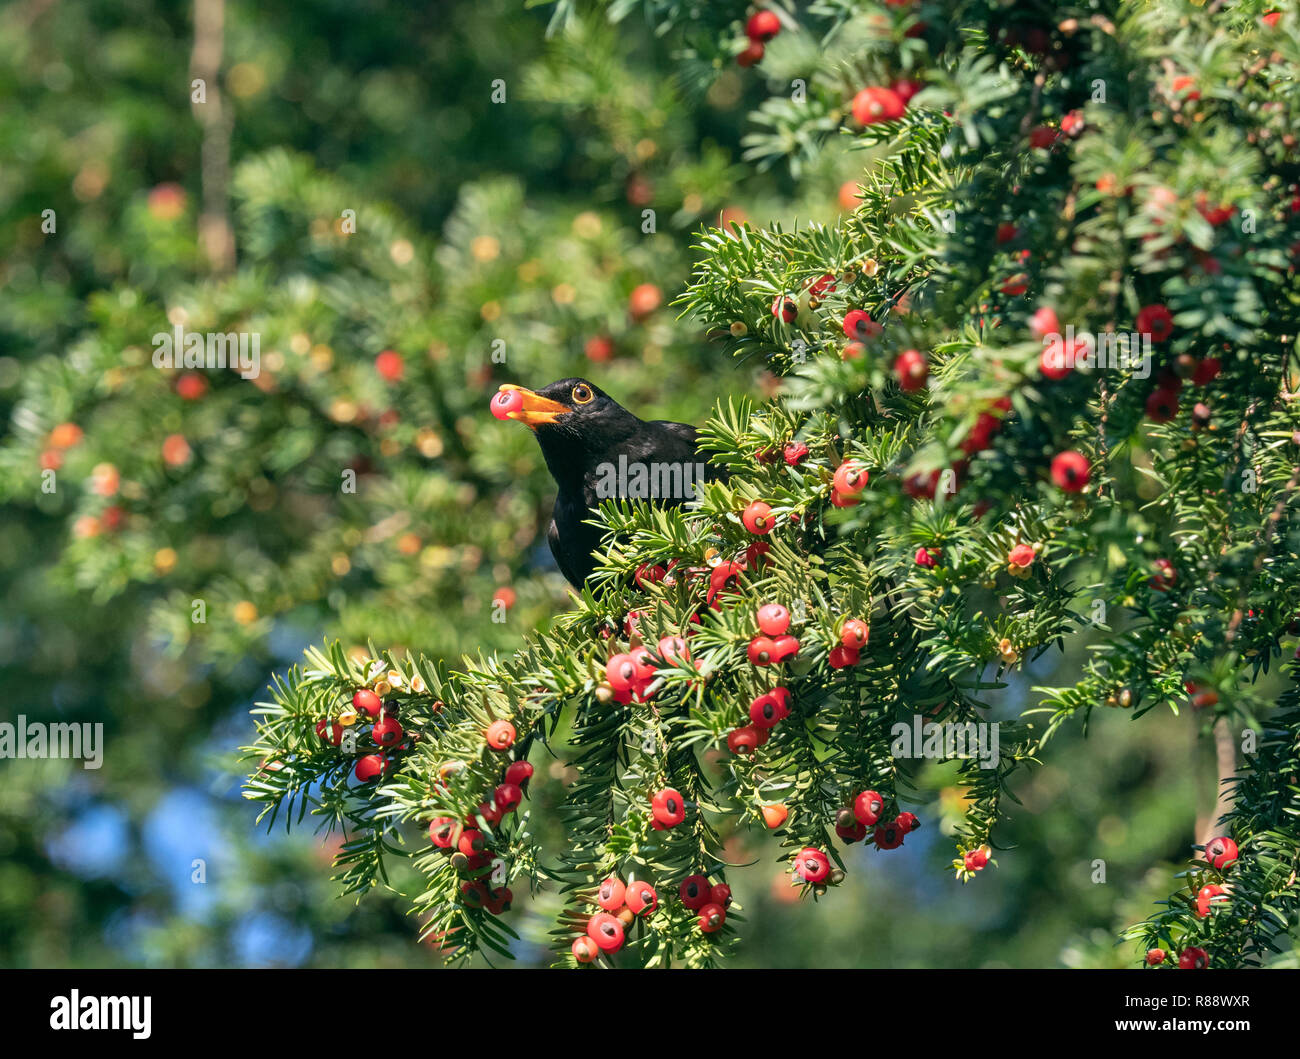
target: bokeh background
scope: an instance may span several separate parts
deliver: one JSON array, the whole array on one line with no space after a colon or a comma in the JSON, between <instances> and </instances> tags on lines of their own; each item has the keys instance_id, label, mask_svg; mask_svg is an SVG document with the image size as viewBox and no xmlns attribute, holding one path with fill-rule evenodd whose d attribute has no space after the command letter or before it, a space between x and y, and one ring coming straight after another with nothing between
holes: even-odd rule
<instances>
[{"instance_id":1,"label":"bokeh background","mask_svg":"<svg viewBox=\"0 0 1300 1059\"><path fill-rule=\"evenodd\" d=\"M718 398L774 392L759 363L734 363L670 304L690 273L692 235L707 223L832 223L851 204L863 156L834 140L792 172L744 162L751 109L782 85L774 73L728 67L704 89L646 24L581 16L547 40L548 11L516 0L270 4L208 0L14 0L0 9L0 720L102 722L107 745L99 771L68 761L0 761L0 962L7 966L437 966L400 894L338 899L328 875L337 836L257 828L237 756L269 677L326 635L446 657L510 648L566 605L567 592L544 544L551 485L528 432L486 414L496 384L586 375L644 416L702 422ZM1130 719L1114 710L1058 735L1053 756L1021 780L996 868L964 888L952 881L944 827L962 808L949 768L921 772L915 806L926 826L895 853L849 852L850 880L816 905L796 901L763 836L733 837L734 887L749 923L736 963L746 966L1116 966L1130 961L1114 930L1149 913L1212 803L1216 770L1195 716ZM262 372L252 381L218 369L185 376L153 367L151 336L173 327L260 335ZM1003 693L1008 716L1079 660L1082 645L1042 659ZM543 940L556 898L544 894L514 914L523 963L549 963ZM564 765L557 760L534 782L535 819L560 797ZM492 599L506 592L507 621L492 622ZM416 882L397 865L394 888Z\"/></svg>"}]
</instances>

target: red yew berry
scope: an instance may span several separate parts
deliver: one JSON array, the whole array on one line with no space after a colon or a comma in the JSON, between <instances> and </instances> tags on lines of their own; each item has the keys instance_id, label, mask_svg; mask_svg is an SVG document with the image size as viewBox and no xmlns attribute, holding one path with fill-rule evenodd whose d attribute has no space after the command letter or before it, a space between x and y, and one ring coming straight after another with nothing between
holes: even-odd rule
<instances>
[{"instance_id":1,"label":"red yew berry","mask_svg":"<svg viewBox=\"0 0 1300 1059\"><path fill-rule=\"evenodd\" d=\"M897 848L903 844L905 833L895 822L877 827L874 833L874 842L878 849L891 850Z\"/></svg>"},{"instance_id":2,"label":"red yew berry","mask_svg":"<svg viewBox=\"0 0 1300 1059\"><path fill-rule=\"evenodd\" d=\"M1205 848L1205 857L1208 863L1217 870L1223 870L1228 868L1237 861L1239 855L1238 844L1230 837L1217 837L1208 842Z\"/></svg>"},{"instance_id":3,"label":"red yew berry","mask_svg":"<svg viewBox=\"0 0 1300 1059\"><path fill-rule=\"evenodd\" d=\"M463 904L469 908L482 908L486 902L488 892L486 887L481 881L473 880L467 880L461 884L460 889Z\"/></svg>"},{"instance_id":4,"label":"red yew berry","mask_svg":"<svg viewBox=\"0 0 1300 1059\"><path fill-rule=\"evenodd\" d=\"M1029 143L1032 148L1039 149L1047 149L1053 146L1058 136L1057 131L1047 126L1039 125L1030 130Z\"/></svg>"},{"instance_id":5,"label":"red yew berry","mask_svg":"<svg viewBox=\"0 0 1300 1059\"><path fill-rule=\"evenodd\" d=\"M375 361L376 370L386 381L393 382L399 381L402 377L404 372L403 360L400 354L392 350L385 350L378 354Z\"/></svg>"},{"instance_id":6,"label":"red yew berry","mask_svg":"<svg viewBox=\"0 0 1300 1059\"><path fill-rule=\"evenodd\" d=\"M534 773L534 767L528 762L524 760L518 760L511 763L507 768L504 775L504 784L512 784L521 787Z\"/></svg>"},{"instance_id":7,"label":"red yew berry","mask_svg":"<svg viewBox=\"0 0 1300 1059\"><path fill-rule=\"evenodd\" d=\"M774 830L780 827L788 817L788 808L782 804L762 805L761 810L766 826L770 829Z\"/></svg>"},{"instance_id":8,"label":"red yew berry","mask_svg":"<svg viewBox=\"0 0 1300 1059\"><path fill-rule=\"evenodd\" d=\"M1019 235L1019 229L1015 224L1008 222L1002 222L997 226L995 234L995 239L998 244L1004 244L1013 240Z\"/></svg>"},{"instance_id":9,"label":"red yew berry","mask_svg":"<svg viewBox=\"0 0 1300 1059\"><path fill-rule=\"evenodd\" d=\"M360 689L353 694L352 703L355 709L372 717L378 716L382 707L382 702L380 698L375 692L368 689Z\"/></svg>"},{"instance_id":10,"label":"red yew berry","mask_svg":"<svg viewBox=\"0 0 1300 1059\"><path fill-rule=\"evenodd\" d=\"M841 632L840 644L847 649L859 650L868 643L870 630L866 623L858 619L850 619L845 622Z\"/></svg>"},{"instance_id":11,"label":"red yew berry","mask_svg":"<svg viewBox=\"0 0 1300 1059\"><path fill-rule=\"evenodd\" d=\"M798 466L809 454L808 446L804 442L792 441L784 445L783 456L785 463L792 467Z\"/></svg>"},{"instance_id":12,"label":"red yew berry","mask_svg":"<svg viewBox=\"0 0 1300 1059\"><path fill-rule=\"evenodd\" d=\"M983 869L988 863L988 855L981 849L976 849L965 852L963 859L964 868L968 871L978 871Z\"/></svg>"},{"instance_id":13,"label":"red yew berry","mask_svg":"<svg viewBox=\"0 0 1300 1059\"><path fill-rule=\"evenodd\" d=\"M1179 969L1206 969L1209 965L1209 955L1203 948L1195 947L1188 947L1179 956Z\"/></svg>"},{"instance_id":14,"label":"red yew berry","mask_svg":"<svg viewBox=\"0 0 1300 1059\"><path fill-rule=\"evenodd\" d=\"M837 645L828 652L828 664L833 669L840 669L847 668L857 665L860 660L860 653L858 649Z\"/></svg>"},{"instance_id":15,"label":"red yew berry","mask_svg":"<svg viewBox=\"0 0 1300 1059\"><path fill-rule=\"evenodd\" d=\"M923 547L918 549L915 555L915 563L919 566L926 568L934 568L937 564L936 558L937 552L932 555L931 551Z\"/></svg>"},{"instance_id":16,"label":"red yew berry","mask_svg":"<svg viewBox=\"0 0 1300 1059\"><path fill-rule=\"evenodd\" d=\"M679 896L684 906L692 910L699 910L710 902L712 886L706 876L699 874L695 874L685 878L679 885Z\"/></svg>"},{"instance_id":17,"label":"red yew berry","mask_svg":"<svg viewBox=\"0 0 1300 1059\"><path fill-rule=\"evenodd\" d=\"M771 40L780 32L781 24L779 17L771 11L764 9L756 12L746 21L745 34L752 40L765 43Z\"/></svg>"},{"instance_id":18,"label":"red yew berry","mask_svg":"<svg viewBox=\"0 0 1300 1059\"><path fill-rule=\"evenodd\" d=\"M798 315L798 303L788 296L778 296L773 302L771 308L772 315L780 319L787 324L793 323Z\"/></svg>"},{"instance_id":19,"label":"red yew berry","mask_svg":"<svg viewBox=\"0 0 1300 1059\"><path fill-rule=\"evenodd\" d=\"M514 725L506 720L496 720L490 725L485 734L487 743L490 748L498 752L506 750L513 745L517 734Z\"/></svg>"},{"instance_id":20,"label":"red yew berry","mask_svg":"<svg viewBox=\"0 0 1300 1059\"><path fill-rule=\"evenodd\" d=\"M759 744L759 729L752 724L732 730L727 737L727 746L732 754L752 755Z\"/></svg>"},{"instance_id":21,"label":"red yew berry","mask_svg":"<svg viewBox=\"0 0 1300 1059\"><path fill-rule=\"evenodd\" d=\"M599 954L599 949L595 941L587 936L577 938L573 941L571 950L575 959L582 964L591 963Z\"/></svg>"},{"instance_id":22,"label":"red yew berry","mask_svg":"<svg viewBox=\"0 0 1300 1059\"><path fill-rule=\"evenodd\" d=\"M660 638L657 644L658 654L668 664L683 664L690 662L690 653L689 646L683 636L669 635Z\"/></svg>"},{"instance_id":23,"label":"red yew berry","mask_svg":"<svg viewBox=\"0 0 1300 1059\"><path fill-rule=\"evenodd\" d=\"M633 687L638 677L638 671L636 663L631 655L626 653L621 653L612 657L608 662L605 670L606 680L615 691L627 691Z\"/></svg>"},{"instance_id":24,"label":"red yew berry","mask_svg":"<svg viewBox=\"0 0 1300 1059\"><path fill-rule=\"evenodd\" d=\"M864 490L869 480L869 473L865 466L855 460L850 459L843 462L835 472L832 483L834 490L843 496L855 496Z\"/></svg>"},{"instance_id":25,"label":"red yew berry","mask_svg":"<svg viewBox=\"0 0 1300 1059\"><path fill-rule=\"evenodd\" d=\"M629 313L633 319L639 322L647 318L658 309L662 302L662 293L657 286L651 283L644 283L635 287L629 295Z\"/></svg>"},{"instance_id":26,"label":"red yew berry","mask_svg":"<svg viewBox=\"0 0 1300 1059\"><path fill-rule=\"evenodd\" d=\"M644 563L638 566L633 576L634 583L638 588L645 589L648 584L663 581L667 573L663 566Z\"/></svg>"},{"instance_id":27,"label":"red yew berry","mask_svg":"<svg viewBox=\"0 0 1300 1059\"><path fill-rule=\"evenodd\" d=\"M201 375L195 372L186 372L179 377L176 382L176 392L183 400L194 401L201 399L206 393L208 386L206 379Z\"/></svg>"},{"instance_id":28,"label":"red yew berry","mask_svg":"<svg viewBox=\"0 0 1300 1059\"><path fill-rule=\"evenodd\" d=\"M776 523L770 506L762 501L754 501L747 506L742 513L742 523L749 532L756 535L768 535Z\"/></svg>"},{"instance_id":29,"label":"red yew berry","mask_svg":"<svg viewBox=\"0 0 1300 1059\"><path fill-rule=\"evenodd\" d=\"M336 722L332 723L325 719L316 722L315 729L317 736L335 746L341 745L344 730L343 726Z\"/></svg>"},{"instance_id":30,"label":"red yew berry","mask_svg":"<svg viewBox=\"0 0 1300 1059\"><path fill-rule=\"evenodd\" d=\"M724 883L720 883L712 886L710 893L710 899L712 903L720 906L724 909L729 909L732 899L732 892L730 887Z\"/></svg>"},{"instance_id":31,"label":"red yew berry","mask_svg":"<svg viewBox=\"0 0 1300 1059\"><path fill-rule=\"evenodd\" d=\"M627 885L625 898L627 907L636 916L648 915L653 914L657 907L657 894L654 888L645 882L637 882Z\"/></svg>"},{"instance_id":32,"label":"red yew berry","mask_svg":"<svg viewBox=\"0 0 1300 1059\"><path fill-rule=\"evenodd\" d=\"M829 877L831 868L829 860L825 853L815 848L809 847L802 850L794 860L794 873L805 882L812 884L817 884L823 882Z\"/></svg>"},{"instance_id":33,"label":"red yew berry","mask_svg":"<svg viewBox=\"0 0 1300 1059\"><path fill-rule=\"evenodd\" d=\"M1145 407L1147 417L1157 423L1167 422L1175 417L1179 408L1178 395L1172 391L1158 388L1149 395Z\"/></svg>"},{"instance_id":34,"label":"red yew berry","mask_svg":"<svg viewBox=\"0 0 1300 1059\"><path fill-rule=\"evenodd\" d=\"M894 366L894 371L900 386L904 391L912 392L922 388L929 373L928 363L924 355L919 351L912 348L903 352L896 360Z\"/></svg>"},{"instance_id":35,"label":"red yew berry","mask_svg":"<svg viewBox=\"0 0 1300 1059\"><path fill-rule=\"evenodd\" d=\"M623 882L615 877L610 877L602 882L598 889L596 899L599 906L607 912L616 912L625 904L626 888Z\"/></svg>"},{"instance_id":36,"label":"red yew berry","mask_svg":"<svg viewBox=\"0 0 1300 1059\"><path fill-rule=\"evenodd\" d=\"M371 731L371 737L376 744L387 747L396 745L401 742L404 732L402 727L396 719L391 717L385 717L373 725Z\"/></svg>"},{"instance_id":37,"label":"red yew berry","mask_svg":"<svg viewBox=\"0 0 1300 1059\"><path fill-rule=\"evenodd\" d=\"M895 825L900 828L904 834L917 830L920 826L920 821L912 812L904 812L899 814L895 821Z\"/></svg>"},{"instance_id":38,"label":"red yew berry","mask_svg":"<svg viewBox=\"0 0 1300 1059\"><path fill-rule=\"evenodd\" d=\"M858 92L852 101L851 108L854 118L860 125L867 126L880 122L897 120L903 116L906 106L902 98L890 88L875 86L866 88Z\"/></svg>"},{"instance_id":39,"label":"red yew berry","mask_svg":"<svg viewBox=\"0 0 1300 1059\"><path fill-rule=\"evenodd\" d=\"M1053 458L1050 471L1052 480L1056 486L1066 492L1075 493L1082 491L1089 483L1091 467L1089 462L1080 452L1068 450L1058 454Z\"/></svg>"},{"instance_id":40,"label":"red yew berry","mask_svg":"<svg viewBox=\"0 0 1300 1059\"><path fill-rule=\"evenodd\" d=\"M430 822L429 829L430 840L435 847L448 850L452 846L457 826L455 819L448 817L439 817Z\"/></svg>"},{"instance_id":41,"label":"red yew berry","mask_svg":"<svg viewBox=\"0 0 1300 1059\"><path fill-rule=\"evenodd\" d=\"M1086 350L1086 345L1080 340L1076 340L1071 348L1067 349L1064 340L1057 338L1048 342L1040 354L1039 363L1040 370L1044 377L1054 381L1058 381L1069 376L1073 370L1077 357Z\"/></svg>"},{"instance_id":42,"label":"red yew berry","mask_svg":"<svg viewBox=\"0 0 1300 1059\"><path fill-rule=\"evenodd\" d=\"M589 338L584 345L584 352L588 359L597 363L603 363L609 361L614 356L614 342L608 335L597 335Z\"/></svg>"},{"instance_id":43,"label":"red yew berry","mask_svg":"<svg viewBox=\"0 0 1300 1059\"><path fill-rule=\"evenodd\" d=\"M467 857L477 853L481 853L486 847L487 843L486 835L480 830L476 828L466 828L461 833L457 846L458 850Z\"/></svg>"},{"instance_id":44,"label":"red yew berry","mask_svg":"<svg viewBox=\"0 0 1300 1059\"><path fill-rule=\"evenodd\" d=\"M776 649L775 642L769 637L760 635L755 637L751 642L747 650L747 656L752 665L761 667L773 664Z\"/></svg>"},{"instance_id":45,"label":"red yew berry","mask_svg":"<svg viewBox=\"0 0 1300 1059\"><path fill-rule=\"evenodd\" d=\"M761 42L752 41L736 56L736 61L739 66L747 68L761 61L765 53L765 47Z\"/></svg>"},{"instance_id":46,"label":"red yew berry","mask_svg":"<svg viewBox=\"0 0 1300 1059\"><path fill-rule=\"evenodd\" d=\"M891 83L890 87L906 105L923 87L919 82L906 78L900 78Z\"/></svg>"},{"instance_id":47,"label":"red yew berry","mask_svg":"<svg viewBox=\"0 0 1300 1059\"><path fill-rule=\"evenodd\" d=\"M1173 326L1172 314L1168 308L1161 304L1152 304L1144 307L1137 313L1136 326L1138 332L1143 335L1149 335L1153 341L1160 342L1166 340L1172 334Z\"/></svg>"},{"instance_id":48,"label":"red yew berry","mask_svg":"<svg viewBox=\"0 0 1300 1059\"><path fill-rule=\"evenodd\" d=\"M1018 296L1024 294L1028 290L1029 282L1029 276L1025 273L1021 272L1013 275L1003 282L999 288L1001 292L1009 296Z\"/></svg>"},{"instance_id":49,"label":"red yew berry","mask_svg":"<svg viewBox=\"0 0 1300 1059\"><path fill-rule=\"evenodd\" d=\"M759 728L772 728L789 715L789 693L784 687L778 687L753 699L749 712L752 724Z\"/></svg>"},{"instance_id":50,"label":"red yew berry","mask_svg":"<svg viewBox=\"0 0 1300 1059\"><path fill-rule=\"evenodd\" d=\"M786 607L773 603L760 607L757 613L757 624L761 632L772 637L783 635L788 630L790 623L790 614Z\"/></svg>"},{"instance_id":51,"label":"red yew berry","mask_svg":"<svg viewBox=\"0 0 1300 1059\"><path fill-rule=\"evenodd\" d=\"M777 637L773 641L773 647L772 662L778 664L797 655L800 645L799 639L789 634Z\"/></svg>"},{"instance_id":52,"label":"red yew berry","mask_svg":"<svg viewBox=\"0 0 1300 1059\"><path fill-rule=\"evenodd\" d=\"M1147 951L1145 957L1146 964L1150 966L1155 966L1159 965L1165 961L1167 954L1164 949L1154 948Z\"/></svg>"},{"instance_id":53,"label":"red yew berry","mask_svg":"<svg viewBox=\"0 0 1300 1059\"><path fill-rule=\"evenodd\" d=\"M883 329L880 324L874 321L866 311L858 309L848 311L841 322L843 331L847 338L861 342L878 337L882 333Z\"/></svg>"},{"instance_id":54,"label":"red yew berry","mask_svg":"<svg viewBox=\"0 0 1300 1059\"><path fill-rule=\"evenodd\" d=\"M514 811L522 802L523 794L522 790L516 783L506 782L497 786L493 793L493 799L500 812L507 813Z\"/></svg>"},{"instance_id":55,"label":"red yew berry","mask_svg":"<svg viewBox=\"0 0 1300 1059\"><path fill-rule=\"evenodd\" d=\"M1029 567L1035 560L1036 554L1032 546L1025 544L1018 544L1011 549L1008 555L1008 565L1014 567L1024 569Z\"/></svg>"},{"instance_id":56,"label":"red yew berry","mask_svg":"<svg viewBox=\"0 0 1300 1059\"><path fill-rule=\"evenodd\" d=\"M491 915L500 915L509 910L513 900L513 892L507 887L502 886L490 890L483 905Z\"/></svg>"},{"instance_id":57,"label":"red yew berry","mask_svg":"<svg viewBox=\"0 0 1300 1059\"><path fill-rule=\"evenodd\" d=\"M1208 884L1199 890L1197 896L1197 916L1203 918L1210 916L1212 906L1222 903L1222 897L1226 892L1223 886L1215 884Z\"/></svg>"},{"instance_id":58,"label":"red yew berry","mask_svg":"<svg viewBox=\"0 0 1300 1059\"><path fill-rule=\"evenodd\" d=\"M587 931L588 937L605 953L610 953L618 950L624 943L624 928L622 922L615 916L607 912L601 912L592 916L588 922Z\"/></svg>"},{"instance_id":59,"label":"red yew berry","mask_svg":"<svg viewBox=\"0 0 1300 1059\"><path fill-rule=\"evenodd\" d=\"M1074 138L1081 134L1085 127L1085 120L1081 111L1076 109L1065 114L1061 121L1061 132L1065 135Z\"/></svg>"},{"instance_id":60,"label":"red yew berry","mask_svg":"<svg viewBox=\"0 0 1300 1059\"><path fill-rule=\"evenodd\" d=\"M867 832L866 826L855 819L851 809L842 809L836 816L835 830L838 837L842 839L847 845L863 840Z\"/></svg>"},{"instance_id":61,"label":"red yew berry","mask_svg":"<svg viewBox=\"0 0 1300 1059\"><path fill-rule=\"evenodd\" d=\"M1193 385L1205 385L1214 380L1220 373L1222 365L1218 357L1207 357L1198 361L1192 376Z\"/></svg>"},{"instance_id":62,"label":"red yew berry","mask_svg":"<svg viewBox=\"0 0 1300 1059\"><path fill-rule=\"evenodd\" d=\"M659 790L654 796L651 803L654 819L665 827L673 827L685 820L685 806L683 798L677 790L670 788Z\"/></svg>"},{"instance_id":63,"label":"red yew berry","mask_svg":"<svg viewBox=\"0 0 1300 1059\"><path fill-rule=\"evenodd\" d=\"M701 931L705 933L714 933L721 929L726 919L725 909L717 904L711 902L700 908L697 922Z\"/></svg>"},{"instance_id":64,"label":"red yew berry","mask_svg":"<svg viewBox=\"0 0 1300 1059\"><path fill-rule=\"evenodd\" d=\"M383 754L370 754L360 758L355 765L354 775L361 782L368 782L377 778L385 773L391 764Z\"/></svg>"},{"instance_id":65,"label":"red yew berry","mask_svg":"<svg viewBox=\"0 0 1300 1059\"><path fill-rule=\"evenodd\" d=\"M513 413L523 411L523 397L521 392L517 390L507 390L503 389L494 395L490 402L489 408L493 416L500 420L509 419Z\"/></svg>"},{"instance_id":66,"label":"red yew berry","mask_svg":"<svg viewBox=\"0 0 1300 1059\"><path fill-rule=\"evenodd\" d=\"M1041 338L1047 335L1059 335L1061 330L1058 318L1054 309L1050 307L1041 307L1030 317L1029 329L1035 338Z\"/></svg>"},{"instance_id":67,"label":"red yew berry","mask_svg":"<svg viewBox=\"0 0 1300 1059\"><path fill-rule=\"evenodd\" d=\"M1151 589L1155 591L1167 591L1175 585L1178 579L1177 570L1169 560L1164 558L1153 561L1157 572L1149 578L1148 583Z\"/></svg>"}]
</instances>

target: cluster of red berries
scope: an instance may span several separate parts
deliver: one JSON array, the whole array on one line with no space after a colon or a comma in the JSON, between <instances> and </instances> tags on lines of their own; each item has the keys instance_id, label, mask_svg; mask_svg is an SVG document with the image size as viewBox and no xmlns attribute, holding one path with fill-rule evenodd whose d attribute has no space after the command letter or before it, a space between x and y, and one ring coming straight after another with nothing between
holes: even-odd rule
<instances>
[{"instance_id":1,"label":"cluster of red berries","mask_svg":"<svg viewBox=\"0 0 1300 1059\"><path fill-rule=\"evenodd\" d=\"M866 127L877 123L898 120L904 115L908 102L921 88L919 82L906 78L898 78L886 86L871 86L864 88L855 95L851 103L851 108L855 121L860 125Z\"/></svg>"},{"instance_id":2,"label":"cluster of red berries","mask_svg":"<svg viewBox=\"0 0 1300 1059\"><path fill-rule=\"evenodd\" d=\"M765 667L780 664L797 655L800 647L799 640L788 632L791 621L790 613L784 606L772 603L760 607L757 613L758 634L751 640L747 652L748 660L757 667Z\"/></svg>"},{"instance_id":3,"label":"cluster of red berries","mask_svg":"<svg viewBox=\"0 0 1300 1059\"><path fill-rule=\"evenodd\" d=\"M765 52L765 44L777 36L781 29L781 22L777 15L771 11L764 9L755 13L746 21L745 32L749 42L747 46L737 57L736 62L743 67L749 67L762 60Z\"/></svg>"},{"instance_id":4,"label":"cluster of red berries","mask_svg":"<svg viewBox=\"0 0 1300 1059\"><path fill-rule=\"evenodd\" d=\"M431 845L450 854L452 865L458 872L472 875L463 881L460 888L462 902L469 908L482 908L495 916L509 910L513 897L511 890L505 886L489 887L481 877L490 870L493 860L490 849L490 838L480 827L480 818L494 828L509 814L517 810L523 799L524 786L534 773L533 765L524 760L515 760L505 769L501 782L477 808L459 821L452 817L440 816L430 822L428 831ZM445 774L442 783L446 784Z\"/></svg>"},{"instance_id":5,"label":"cluster of red berries","mask_svg":"<svg viewBox=\"0 0 1300 1059\"><path fill-rule=\"evenodd\" d=\"M1219 836L1207 843L1204 850L1205 861L1218 872L1227 872L1239 859L1239 847L1231 837ZM1196 896L1196 913L1199 918L1206 918L1210 916L1214 907L1227 900L1228 890L1220 884L1210 883L1201 887ZM1179 956L1178 965L1180 969L1206 969L1209 965L1209 955L1204 948L1193 946L1183 949ZM1145 961L1148 966L1160 966L1166 961L1168 954L1164 949L1154 948L1147 951Z\"/></svg>"},{"instance_id":6,"label":"cluster of red berries","mask_svg":"<svg viewBox=\"0 0 1300 1059\"><path fill-rule=\"evenodd\" d=\"M772 729L790 714L791 696L786 688L778 686L769 691L754 698L749 709L750 723L732 730L727 737L728 749L733 753L750 755L770 738Z\"/></svg>"},{"instance_id":7,"label":"cluster of red berries","mask_svg":"<svg viewBox=\"0 0 1300 1059\"><path fill-rule=\"evenodd\" d=\"M1159 558L1154 561L1155 572L1148 578L1148 585L1154 591L1165 592L1172 588L1178 580L1177 570L1169 559Z\"/></svg>"},{"instance_id":8,"label":"cluster of red berries","mask_svg":"<svg viewBox=\"0 0 1300 1059\"><path fill-rule=\"evenodd\" d=\"M336 747L342 744L345 730L353 725L369 723L369 738L379 747L391 752L409 750L417 735L408 735L396 717L400 708L394 700L384 701L373 689L361 688L354 693L350 708L341 709L336 719L323 719L316 722L315 730L318 737ZM354 775L359 782L369 782L385 774L392 767L392 758L382 751L363 755L355 762Z\"/></svg>"},{"instance_id":9,"label":"cluster of red berries","mask_svg":"<svg viewBox=\"0 0 1300 1059\"><path fill-rule=\"evenodd\" d=\"M911 812L900 812L892 821L881 821L885 803L884 798L874 790L865 790L857 795L851 807L842 808L836 815L836 833L847 845L866 839L868 830L873 828L872 840L878 849L886 850L895 849L902 845L906 835L920 826L919 819Z\"/></svg>"},{"instance_id":10,"label":"cluster of red berries","mask_svg":"<svg viewBox=\"0 0 1300 1059\"><path fill-rule=\"evenodd\" d=\"M1209 965L1209 955L1205 949L1198 947L1187 947L1179 954L1178 965L1179 969L1206 969ZM1163 964L1168 955L1164 949L1154 948L1147 951L1145 961L1150 966L1157 966Z\"/></svg>"},{"instance_id":11,"label":"cluster of red berries","mask_svg":"<svg viewBox=\"0 0 1300 1059\"><path fill-rule=\"evenodd\" d=\"M717 933L725 923L727 910L731 903L731 888L724 883L712 884L706 875L696 874L685 878L679 886L679 898L686 908L697 913L697 924L700 931L706 934Z\"/></svg>"},{"instance_id":12,"label":"cluster of red berries","mask_svg":"<svg viewBox=\"0 0 1300 1059\"><path fill-rule=\"evenodd\" d=\"M574 940L571 950L578 963L589 963L602 953L610 954L619 950L626 940L626 932L637 919L650 917L658 907L658 896L653 886L645 882L635 881L626 884L614 875L603 881L598 889L595 900L601 911L594 914L587 921L585 934Z\"/></svg>"}]
</instances>

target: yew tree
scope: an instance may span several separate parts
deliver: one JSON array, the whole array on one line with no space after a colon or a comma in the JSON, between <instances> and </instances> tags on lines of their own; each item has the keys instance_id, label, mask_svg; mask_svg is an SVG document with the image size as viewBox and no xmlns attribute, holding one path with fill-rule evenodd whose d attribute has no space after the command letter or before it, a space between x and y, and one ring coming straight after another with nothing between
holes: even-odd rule
<instances>
[{"instance_id":1,"label":"yew tree","mask_svg":"<svg viewBox=\"0 0 1300 1059\"><path fill-rule=\"evenodd\" d=\"M735 62L774 91L753 116L749 161L799 171L836 137L862 152L855 207L836 226L736 223L700 231L691 281L676 304L707 333L708 357L760 361L781 381L770 400L723 399L701 432L707 457L726 474L679 508L612 499L599 512L604 535L597 570L565 611L511 652L467 658L456 668L374 643L361 657L329 642L281 678L259 708L247 792L270 822L315 816L347 837L336 865L344 893L382 885L390 857L411 857L428 885L412 899L424 931L454 959L512 951L511 900L540 887L564 895L552 935L558 963L713 965L743 934L743 910L729 900L726 838L744 827L775 832L800 892L815 901L862 863L843 851L864 842L879 856L907 856L905 837L924 823L912 781L922 758L956 754L965 810L952 838L952 884L998 886L999 830L1024 773L1054 753L1053 735L1102 711L1188 713L1224 764L1219 805L1162 907L1126 932L1135 959L1166 968L1265 964L1296 930L1300 860L1300 537L1295 518L1300 466L1300 157L1300 18L1293 4L829 2L804 8L645 3L647 19L678 42L683 77L704 83ZM1088 645L1068 685L1034 687L1018 717L990 720L1000 692L1041 655ZM528 796L532 771L555 758L570 768L562 804L535 807ZM541 812L563 823L564 848L544 849L534 833ZM642 32L624 4L609 5L623 33ZM558 5L554 29L561 38L573 5Z\"/></svg>"}]
</instances>

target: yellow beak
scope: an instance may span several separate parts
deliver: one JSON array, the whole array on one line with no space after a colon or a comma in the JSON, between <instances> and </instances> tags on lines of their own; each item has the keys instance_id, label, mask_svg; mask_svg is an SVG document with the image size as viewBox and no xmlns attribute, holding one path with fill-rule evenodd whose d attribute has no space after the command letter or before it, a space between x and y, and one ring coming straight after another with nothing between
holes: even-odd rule
<instances>
[{"instance_id":1,"label":"yellow beak","mask_svg":"<svg viewBox=\"0 0 1300 1059\"><path fill-rule=\"evenodd\" d=\"M541 396L523 387L512 384L500 384L500 391L515 391L521 394L523 401L522 409L508 414L508 418L522 422L534 429L541 425L554 423L558 417L573 411L568 406Z\"/></svg>"}]
</instances>

